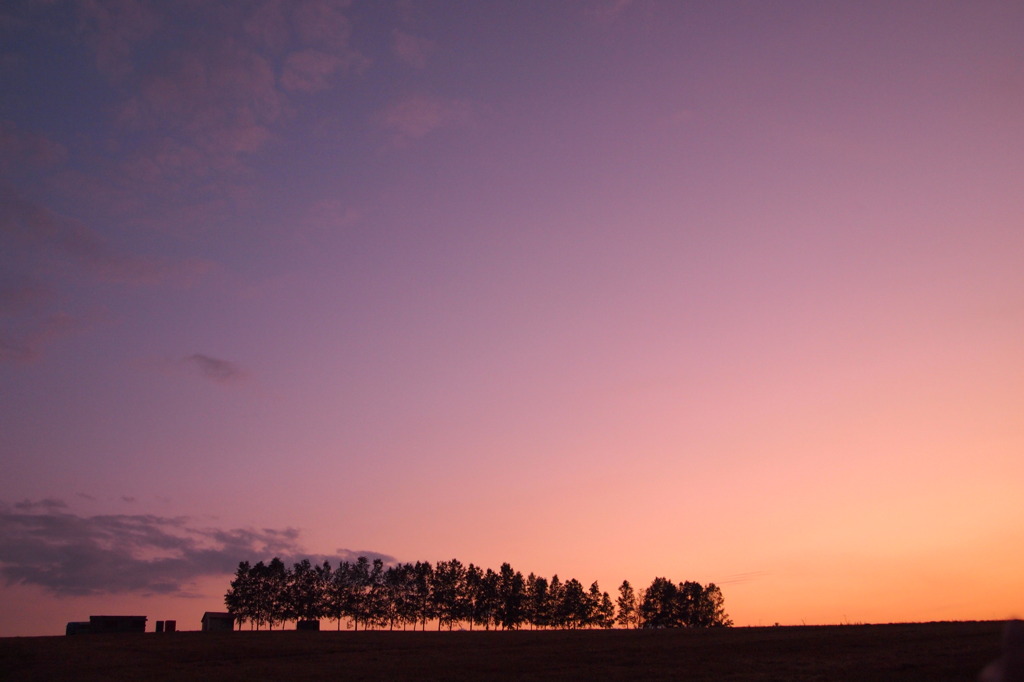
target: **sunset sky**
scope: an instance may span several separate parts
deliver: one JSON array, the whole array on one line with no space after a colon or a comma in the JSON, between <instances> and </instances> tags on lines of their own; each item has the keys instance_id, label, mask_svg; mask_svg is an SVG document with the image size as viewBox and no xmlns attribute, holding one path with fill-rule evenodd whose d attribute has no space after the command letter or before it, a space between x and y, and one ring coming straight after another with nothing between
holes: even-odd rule
<instances>
[{"instance_id":1,"label":"sunset sky","mask_svg":"<svg viewBox=\"0 0 1024 682\"><path fill-rule=\"evenodd\" d=\"M399 561L450 559L580 580L613 593L624 578L641 588L657 576L719 584L736 625L1000 619L1024 612L1024 2L735 2L594 0L350 2L327 0L13 0L0 10L0 636L63 634L65 622L103 613L142 614L197 630L203 610L221 610L231 572L240 560L371 555Z\"/></svg>"}]
</instances>

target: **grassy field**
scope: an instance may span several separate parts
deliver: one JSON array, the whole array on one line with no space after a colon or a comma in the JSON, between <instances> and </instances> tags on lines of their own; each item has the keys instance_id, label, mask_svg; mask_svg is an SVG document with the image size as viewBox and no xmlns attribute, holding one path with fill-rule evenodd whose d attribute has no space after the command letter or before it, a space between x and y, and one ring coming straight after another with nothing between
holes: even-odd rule
<instances>
[{"instance_id":1,"label":"grassy field","mask_svg":"<svg viewBox=\"0 0 1024 682\"><path fill-rule=\"evenodd\" d=\"M469 680L490 679L517 680L669 680L722 681L885 680L943 682L974 680L983 666L998 655L1001 624L983 622L814 627L741 628L719 630L486 632L263 632L94 635L0 639L0 680L205 680L306 679L387 680L419 679Z\"/></svg>"}]
</instances>

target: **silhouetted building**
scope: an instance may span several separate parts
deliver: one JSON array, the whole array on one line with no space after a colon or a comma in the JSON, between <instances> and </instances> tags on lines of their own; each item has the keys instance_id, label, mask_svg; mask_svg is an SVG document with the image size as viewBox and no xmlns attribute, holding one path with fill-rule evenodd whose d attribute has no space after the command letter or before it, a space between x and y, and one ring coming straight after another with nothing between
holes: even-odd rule
<instances>
[{"instance_id":1,"label":"silhouetted building","mask_svg":"<svg viewBox=\"0 0 1024 682\"><path fill-rule=\"evenodd\" d=\"M66 626L66 635L86 634L90 632L90 622L68 622Z\"/></svg>"},{"instance_id":2,"label":"silhouetted building","mask_svg":"<svg viewBox=\"0 0 1024 682\"><path fill-rule=\"evenodd\" d=\"M90 616L89 625L89 633L127 633L131 632L144 633L146 628L147 616Z\"/></svg>"},{"instance_id":3,"label":"silhouetted building","mask_svg":"<svg viewBox=\"0 0 1024 682\"><path fill-rule=\"evenodd\" d=\"M201 620L202 625L201 630L205 632L212 631L234 631L234 617L232 614L223 612L205 612Z\"/></svg>"},{"instance_id":4,"label":"silhouetted building","mask_svg":"<svg viewBox=\"0 0 1024 682\"><path fill-rule=\"evenodd\" d=\"M172 633L176 631L176 620L165 620L165 632Z\"/></svg>"},{"instance_id":5,"label":"silhouetted building","mask_svg":"<svg viewBox=\"0 0 1024 682\"><path fill-rule=\"evenodd\" d=\"M320 620L299 620L296 624L296 629L300 631L320 631Z\"/></svg>"}]
</instances>

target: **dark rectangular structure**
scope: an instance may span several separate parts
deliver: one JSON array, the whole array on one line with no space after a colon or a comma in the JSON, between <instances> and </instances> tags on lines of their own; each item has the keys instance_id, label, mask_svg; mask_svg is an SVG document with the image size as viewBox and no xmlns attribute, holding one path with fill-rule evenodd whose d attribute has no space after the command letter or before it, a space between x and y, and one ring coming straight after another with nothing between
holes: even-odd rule
<instances>
[{"instance_id":1,"label":"dark rectangular structure","mask_svg":"<svg viewBox=\"0 0 1024 682\"><path fill-rule=\"evenodd\" d=\"M234 617L232 614L223 612L205 612L201 620L202 625L201 630L205 632L216 631L234 631Z\"/></svg>"},{"instance_id":2,"label":"dark rectangular structure","mask_svg":"<svg viewBox=\"0 0 1024 682\"><path fill-rule=\"evenodd\" d=\"M146 628L147 616L90 616L89 625L89 633L144 633Z\"/></svg>"},{"instance_id":3,"label":"dark rectangular structure","mask_svg":"<svg viewBox=\"0 0 1024 682\"><path fill-rule=\"evenodd\" d=\"M91 632L89 622L68 622L66 626L66 636L81 634L87 634Z\"/></svg>"}]
</instances>

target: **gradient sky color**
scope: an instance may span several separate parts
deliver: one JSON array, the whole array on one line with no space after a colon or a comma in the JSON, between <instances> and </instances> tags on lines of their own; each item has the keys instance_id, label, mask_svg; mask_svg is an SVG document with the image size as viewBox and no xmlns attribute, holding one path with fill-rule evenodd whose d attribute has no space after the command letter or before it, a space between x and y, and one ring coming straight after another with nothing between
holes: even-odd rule
<instances>
[{"instance_id":1,"label":"gradient sky color","mask_svg":"<svg viewBox=\"0 0 1024 682\"><path fill-rule=\"evenodd\" d=\"M520 2L14 0L0 12L0 635L61 634L65 622L101 612L141 613L196 629L203 610L220 610L231 568L240 560L375 553L402 561L449 559L573 578L613 591L624 578L641 587L656 576L719 583L737 625L987 619L1024 615L1024 6L1016 2Z\"/></svg>"}]
</instances>

